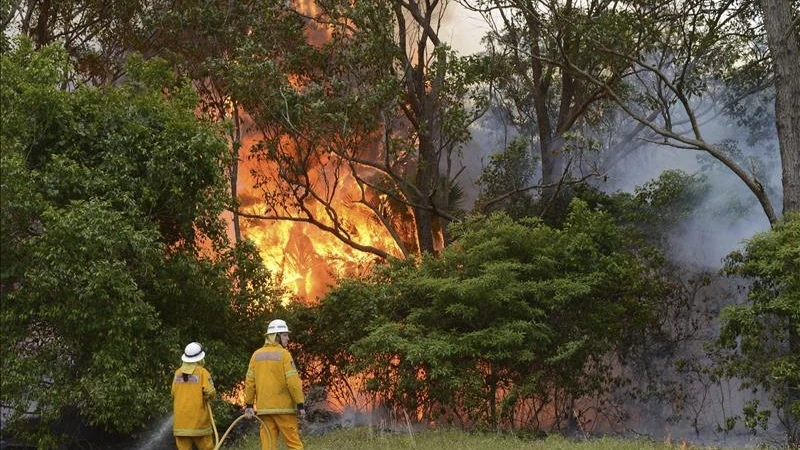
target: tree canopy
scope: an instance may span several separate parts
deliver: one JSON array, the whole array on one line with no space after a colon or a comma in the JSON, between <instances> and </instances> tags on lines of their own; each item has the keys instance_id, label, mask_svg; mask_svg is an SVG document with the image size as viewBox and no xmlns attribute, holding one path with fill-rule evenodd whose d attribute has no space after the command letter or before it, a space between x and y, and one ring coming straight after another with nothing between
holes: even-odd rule
<instances>
[{"instance_id":1,"label":"tree canopy","mask_svg":"<svg viewBox=\"0 0 800 450\"><path fill-rule=\"evenodd\" d=\"M197 340L206 347L209 366L222 392L232 389L240 380L249 348L258 345L267 308L274 306L275 291L252 245L229 246L225 223L220 216L226 201L223 165L226 145L216 129L195 117L196 94L181 80L173 78L161 63L130 59L129 81L117 87L59 89L72 70L63 50L48 45L37 52L23 39L12 52L2 54L2 250L2 402L12 413L7 426L13 429L32 413L42 425L31 433L40 448L51 448L60 439L78 439L78 429L67 428L63 435L50 435L51 425L75 416L109 431L132 432L168 408L169 376L187 343Z\"/></svg>"}]
</instances>

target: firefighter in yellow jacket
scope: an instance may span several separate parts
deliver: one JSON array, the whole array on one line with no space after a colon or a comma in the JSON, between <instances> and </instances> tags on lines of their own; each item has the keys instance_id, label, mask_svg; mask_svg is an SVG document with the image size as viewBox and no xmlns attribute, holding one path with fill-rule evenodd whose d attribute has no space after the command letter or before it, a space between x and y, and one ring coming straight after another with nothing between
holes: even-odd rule
<instances>
[{"instance_id":1,"label":"firefighter in yellow jacket","mask_svg":"<svg viewBox=\"0 0 800 450\"><path fill-rule=\"evenodd\" d=\"M173 432L178 450L192 450L193 445L200 450L213 450L214 446L212 435L213 431L210 413L207 403L216 393L211 376L208 370L203 367L205 353L199 343L193 342L185 347L184 353L181 358L183 362L180 368L175 371L172 386L174 417Z\"/></svg>"},{"instance_id":2,"label":"firefighter in yellow jacket","mask_svg":"<svg viewBox=\"0 0 800 450\"><path fill-rule=\"evenodd\" d=\"M304 448L299 436L298 415L301 419L305 417L304 396L300 379L290 352L285 348L288 344L288 326L284 320L273 320L268 325L265 345L254 352L250 360L245 381L245 416L252 419L256 413L268 428L269 435L264 427L260 427L261 450L276 450L278 435L282 438L289 450L300 450Z\"/></svg>"}]
</instances>

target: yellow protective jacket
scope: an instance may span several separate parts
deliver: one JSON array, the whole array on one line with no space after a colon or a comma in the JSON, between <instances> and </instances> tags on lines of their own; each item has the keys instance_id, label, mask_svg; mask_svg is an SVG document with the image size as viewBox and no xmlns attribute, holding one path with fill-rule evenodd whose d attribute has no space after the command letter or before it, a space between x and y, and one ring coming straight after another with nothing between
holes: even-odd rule
<instances>
[{"instance_id":1,"label":"yellow protective jacket","mask_svg":"<svg viewBox=\"0 0 800 450\"><path fill-rule=\"evenodd\" d=\"M247 405L253 405L257 415L269 414L295 414L298 406L304 403L304 396L300 379L290 352L277 343L266 343L265 346L255 351L250 360L245 381L245 401Z\"/></svg>"},{"instance_id":2,"label":"yellow protective jacket","mask_svg":"<svg viewBox=\"0 0 800 450\"><path fill-rule=\"evenodd\" d=\"M216 393L210 373L204 367L193 364L185 364L175 372L172 385L174 416L173 432L174 436L198 436L211 435L213 432L210 415L208 410L207 403Z\"/></svg>"}]
</instances>

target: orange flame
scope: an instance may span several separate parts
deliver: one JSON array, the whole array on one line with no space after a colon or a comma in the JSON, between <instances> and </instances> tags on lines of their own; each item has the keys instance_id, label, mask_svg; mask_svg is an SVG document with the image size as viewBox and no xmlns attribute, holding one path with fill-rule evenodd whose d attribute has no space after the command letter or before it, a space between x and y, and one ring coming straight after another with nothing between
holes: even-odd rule
<instances>
[{"instance_id":1,"label":"orange flame","mask_svg":"<svg viewBox=\"0 0 800 450\"><path fill-rule=\"evenodd\" d=\"M276 279L293 294L307 302L314 302L326 293L337 277L360 275L366 273L375 261L377 256L359 251L342 242L331 234L311 224L299 221L241 219L242 235L256 244L267 267ZM349 224L348 231L355 242L381 249L396 256L401 254L391 235L375 218L372 212L349 200L361 196L356 182L352 177L338 175L336 196L331 203L339 217L343 218L343 223ZM250 161L241 161L237 188L242 206L242 210L257 214L263 202L251 171L278 170ZM306 28L306 36L310 43L318 44L331 39L331 29L314 21L321 13L313 0L296 0L291 3L297 11L310 18ZM310 202L305 204L321 222L325 223L326 214L322 205ZM310 169L319 174L333 178L322 161L321 166ZM242 148L247 149L255 142L256 136L245 137Z\"/></svg>"},{"instance_id":2,"label":"orange flame","mask_svg":"<svg viewBox=\"0 0 800 450\"><path fill-rule=\"evenodd\" d=\"M298 221L249 219L240 221L243 235L255 243L267 267L276 279L293 294L307 302L314 302L325 294L339 276L357 276L366 274L376 260L377 256L356 250L331 234L311 224ZM388 231L375 219L373 212L351 200L360 196L357 184L353 177L340 175L335 181L340 184L331 203L341 221L346 224L350 235L357 243L384 250L396 256L400 256L400 251ZM277 170L248 161L240 169L238 190L244 211L258 214L263 202L252 175L253 170ZM304 203L322 223L326 222L327 214L322 205L315 202ZM314 167L312 171L325 172L327 167Z\"/></svg>"}]
</instances>

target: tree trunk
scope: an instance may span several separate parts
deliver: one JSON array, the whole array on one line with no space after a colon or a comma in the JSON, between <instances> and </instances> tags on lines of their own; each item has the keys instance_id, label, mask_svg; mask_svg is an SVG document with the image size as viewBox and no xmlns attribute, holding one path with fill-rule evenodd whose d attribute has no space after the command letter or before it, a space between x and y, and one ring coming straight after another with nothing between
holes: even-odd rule
<instances>
[{"instance_id":1,"label":"tree trunk","mask_svg":"<svg viewBox=\"0 0 800 450\"><path fill-rule=\"evenodd\" d=\"M239 113L238 104L234 102L233 109L233 123L234 127L232 133L230 169L230 177L231 197L233 205L232 212L232 223L234 235L234 242L238 245L242 240L240 224L240 220L238 212L238 181L239 159L239 153L242 145L241 138L241 130L242 122Z\"/></svg>"},{"instance_id":2,"label":"tree trunk","mask_svg":"<svg viewBox=\"0 0 800 450\"><path fill-rule=\"evenodd\" d=\"M435 253L435 248L433 236L434 230L433 224L434 216L430 209L431 203L436 201L436 195L434 191L437 187L436 180L438 180L438 165L432 145L430 133L421 132L419 137L418 154L419 155L416 172L417 178L417 186L420 196L415 202L418 206L414 208L419 249L419 253ZM426 120L423 126L430 126Z\"/></svg>"},{"instance_id":3,"label":"tree trunk","mask_svg":"<svg viewBox=\"0 0 800 450\"><path fill-rule=\"evenodd\" d=\"M800 62L800 48L798 44L795 20L792 9L791 0L761 0L765 28L776 77L776 92L775 109L777 132L782 164L783 213L800 212L800 77L797 72ZM787 428L790 446L798 443L798 417L793 416L791 408L794 403L800 401L800 392L795 386L787 386ZM797 348L798 338L793 329L790 333L790 350Z\"/></svg>"},{"instance_id":4,"label":"tree trunk","mask_svg":"<svg viewBox=\"0 0 800 450\"><path fill-rule=\"evenodd\" d=\"M419 245L419 253L434 253L433 226L433 219L432 215L428 210L421 208L414 208L418 241Z\"/></svg>"},{"instance_id":5,"label":"tree trunk","mask_svg":"<svg viewBox=\"0 0 800 450\"><path fill-rule=\"evenodd\" d=\"M425 56L429 45L435 47L441 44L431 24L437 1L427 3L425 8L420 8L420 2L412 2L407 3L397 2L394 5L401 37L400 42L408 40L405 11L410 12L416 26L421 33L414 43L416 49L408 52L405 61L408 66L406 73L406 95L408 106L406 113L418 136L417 153L417 164L415 172L416 187L407 194L415 201L413 207L415 219L419 253L435 253L435 220L441 207L439 187L440 170L439 166L440 144L440 124L439 109L441 105L439 96L444 73L437 74L433 82L429 82L430 68L426 65ZM415 55L419 59L412 65L413 57L409 55ZM442 54L438 61L444 62ZM446 70L442 66L438 70Z\"/></svg>"},{"instance_id":6,"label":"tree trunk","mask_svg":"<svg viewBox=\"0 0 800 450\"><path fill-rule=\"evenodd\" d=\"M797 31L793 29L793 16L791 0L761 0L767 37L776 77L776 93L775 110L778 139L782 163L783 213L800 211L800 77L797 72L800 62L800 47L798 46Z\"/></svg>"},{"instance_id":7,"label":"tree trunk","mask_svg":"<svg viewBox=\"0 0 800 450\"><path fill-rule=\"evenodd\" d=\"M530 32L529 36L533 55L531 63L532 80L535 84L534 106L539 140L542 175L542 185L552 185L558 182L561 178L563 166L560 145L555 145L553 130L548 103L550 96L551 81L545 71L540 53L540 17L535 14L530 14L525 16ZM543 189L542 196L545 202L549 202L556 193L556 186L551 186Z\"/></svg>"},{"instance_id":8,"label":"tree trunk","mask_svg":"<svg viewBox=\"0 0 800 450\"><path fill-rule=\"evenodd\" d=\"M35 33L35 41L37 50L50 42L50 33L49 26L52 3L51 0L44 0L41 5Z\"/></svg>"}]
</instances>

